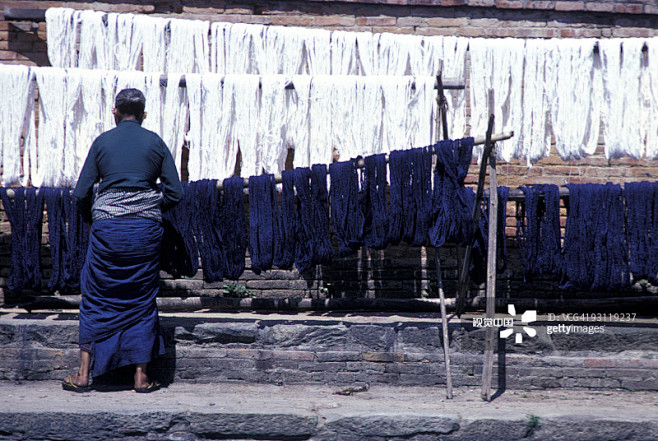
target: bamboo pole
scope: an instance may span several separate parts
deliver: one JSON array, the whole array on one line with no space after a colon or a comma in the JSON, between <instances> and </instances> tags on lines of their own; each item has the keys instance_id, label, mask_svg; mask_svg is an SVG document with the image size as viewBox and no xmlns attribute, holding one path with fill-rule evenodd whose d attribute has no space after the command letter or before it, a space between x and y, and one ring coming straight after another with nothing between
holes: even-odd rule
<instances>
[{"instance_id":1,"label":"bamboo pole","mask_svg":"<svg viewBox=\"0 0 658 441\"><path fill-rule=\"evenodd\" d=\"M442 273L439 247L435 247L435 268L437 280L437 288L440 301L440 305L442 328L442 338L444 357L446 368L446 395L447 399L452 399L453 397L451 369L449 339L449 326L445 302L445 297L442 280ZM437 129L440 122L444 140L450 139L447 126L446 104L441 77L441 70L437 76L438 92L436 100L438 105L437 124Z\"/></svg>"},{"instance_id":2,"label":"bamboo pole","mask_svg":"<svg viewBox=\"0 0 658 441\"><path fill-rule=\"evenodd\" d=\"M489 168L490 187L489 208L488 232L487 272L486 293L486 317L493 320L495 313L495 296L497 261L497 225L498 203L497 180L495 146L492 142L492 148L490 149ZM485 348L482 378L482 391L481 396L484 401L490 401L491 397L491 386L493 366L493 353L495 340L497 332L497 328L492 326L486 327ZM490 121L493 121L494 103L493 89L490 89L488 94Z\"/></svg>"}]
</instances>

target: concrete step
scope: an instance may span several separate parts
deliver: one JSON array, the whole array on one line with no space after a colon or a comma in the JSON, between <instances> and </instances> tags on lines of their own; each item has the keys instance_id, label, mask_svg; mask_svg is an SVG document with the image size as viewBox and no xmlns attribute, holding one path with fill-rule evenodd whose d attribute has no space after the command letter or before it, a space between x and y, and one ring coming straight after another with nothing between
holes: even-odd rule
<instances>
[{"instance_id":1,"label":"concrete step","mask_svg":"<svg viewBox=\"0 0 658 441\"><path fill-rule=\"evenodd\" d=\"M206 313L184 314L161 313L161 320L168 353L151 366L152 375L167 383L185 380L212 382L238 380L251 383L351 385L356 382L387 385L445 387L446 372L442 346L440 319L436 314L259 314L242 312L231 314ZM554 388L604 390L614 389L658 391L658 330L656 319L637 320L631 323L613 322L590 324L580 322L575 324L601 328L604 332L590 333L556 332L556 321L541 316L533 326L537 332L536 338L525 336L521 344L514 343L514 336L498 340L494 365L494 388L529 390ZM0 312L0 380L59 380L78 367L78 323L76 314L54 312L31 314L7 310ZM473 317L451 318L449 332L453 383L459 387L478 387L481 383L485 328L474 326Z\"/></svg>"},{"instance_id":2,"label":"concrete step","mask_svg":"<svg viewBox=\"0 0 658 441\"><path fill-rule=\"evenodd\" d=\"M292 385L282 386L228 382L209 384L178 382L150 394L136 394L130 390L100 391L79 394L63 391L57 381L0 382L0 441L55 440L83 441L96 440L176 440L180 441L221 440L402 441L501 441L524 440L579 441L655 441L658 437L658 397L655 392L529 391L507 391L490 402L481 401L479 389L457 388L453 400L446 400L444 390L438 388L373 385L366 391L347 396L335 394L340 389L323 385Z\"/></svg>"}]
</instances>

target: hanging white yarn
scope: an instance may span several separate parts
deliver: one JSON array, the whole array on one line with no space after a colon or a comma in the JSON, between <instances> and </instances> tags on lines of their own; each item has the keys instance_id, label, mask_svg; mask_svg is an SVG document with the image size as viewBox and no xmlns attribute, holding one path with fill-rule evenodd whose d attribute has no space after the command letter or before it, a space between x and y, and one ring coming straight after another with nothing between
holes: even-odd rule
<instances>
[{"instance_id":1,"label":"hanging white yarn","mask_svg":"<svg viewBox=\"0 0 658 441\"><path fill-rule=\"evenodd\" d=\"M355 106L357 118L353 118L353 123L359 128L360 138L360 142L356 143L357 154L365 156L385 152L382 148L382 131L383 97L381 83L380 79L376 77L367 77L361 76L356 78L357 86L356 106Z\"/></svg>"},{"instance_id":2,"label":"hanging white yarn","mask_svg":"<svg viewBox=\"0 0 658 441\"><path fill-rule=\"evenodd\" d=\"M145 84L145 73L138 71L120 71L117 76L116 85L116 93L118 94L121 90L129 88L134 88L144 92Z\"/></svg>"},{"instance_id":3,"label":"hanging white yarn","mask_svg":"<svg viewBox=\"0 0 658 441\"><path fill-rule=\"evenodd\" d=\"M185 88L179 87L180 80L182 75L177 73L169 73L167 80L163 118L163 139L170 150L174 159L175 164L180 174L181 166L182 151L185 134L187 130L186 124L188 117L188 113L187 98Z\"/></svg>"},{"instance_id":4,"label":"hanging white yarn","mask_svg":"<svg viewBox=\"0 0 658 441\"><path fill-rule=\"evenodd\" d=\"M331 73L331 35L330 31L318 29L307 29L304 35L304 44L308 74L313 75L327 75Z\"/></svg>"},{"instance_id":5,"label":"hanging white yarn","mask_svg":"<svg viewBox=\"0 0 658 441\"><path fill-rule=\"evenodd\" d=\"M649 83L651 103L651 108L649 122L647 128L647 133L646 154L647 158L653 160L658 159L658 37L654 37L646 40L648 52L647 56L648 64L645 74Z\"/></svg>"},{"instance_id":6,"label":"hanging white yarn","mask_svg":"<svg viewBox=\"0 0 658 441\"><path fill-rule=\"evenodd\" d=\"M256 25L247 26L247 32L250 36L251 44L252 73L257 74L271 74L276 73L278 67L275 59L277 55L276 52L268 52L268 48L264 47L267 43L267 31L264 26ZM272 46L275 46L277 37L276 35L272 35Z\"/></svg>"},{"instance_id":7,"label":"hanging white yarn","mask_svg":"<svg viewBox=\"0 0 658 441\"><path fill-rule=\"evenodd\" d=\"M209 48L208 43L209 25L208 21L172 19L169 24L170 28L170 41L167 50L166 72L199 73L204 73L209 71Z\"/></svg>"},{"instance_id":8,"label":"hanging white yarn","mask_svg":"<svg viewBox=\"0 0 658 441\"><path fill-rule=\"evenodd\" d=\"M435 77L431 76L414 76L415 88L412 92L407 109L407 115L405 119L405 125L411 145L417 147L427 146L433 144L436 139L435 114L436 116L436 92L434 88L436 81Z\"/></svg>"},{"instance_id":9,"label":"hanging white yarn","mask_svg":"<svg viewBox=\"0 0 658 441\"><path fill-rule=\"evenodd\" d=\"M134 24L141 28L143 44L142 58L143 70L146 72L159 72L161 73L166 71L167 48L167 30L170 20L165 18L145 16L141 15L134 18Z\"/></svg>"},{"instance_id":10,"label":"hanging white yarn","mask_svg":"<svg viewBox=\"0 0 658 441\"><path fill-rule=\"evenodd\" d=\"M77 67L77 52L78 31L81 20L81 11L77 11L69 8L48 8L45 13L47 29L48 55L51 65L55 67Z\"/></svg>"},{"instance_id":11,"label":"hanging white yarn","mask_svg":"<svg viewBox=\"0 0 658 441\"><path fill-rule=\"evenodd\" d=\"M442 78L458 79L462 84L465 84L466 56L468 46L468 39L459 37L450 37L443 37L443 65ZM460 138L466 133L466 92L463 88L462 90L448 90L444 93L448 102L447 115L449 134L450 138ZM435 76L439 68L434 73Z\"/></svg>"},{"instance_id":12,"label":"hanging white yarn","mask_svg":"<svg viewBox=\"0 0 658 441\"><path fill-rule=\"evenodd\" d=\"M39 134L36 155L31 158L31 171L32 184L37 187L46 186L56 187L64 185L63 172L65 138L64 125L62 118L66 111L66 94L61 92L66 91L66 72L60 68L34 68L39 90Z\"/></svg>"},{"instance_id":13,"label":"hanging white yarn","mask_svg":"<svg viewBox=\"0 0 658 441\"><path fill-rule=\"evenodd\" d=\"M281 171L285 169L287 150L284 143L286 126L286 90L287 78L282 75L269 75L261 77L261 100L260 117L259 144L261 148L261 162L265 172L280 175Z\"/></svg>"},{"instance_id":14,"label":"hanging white yarn","mask_svg":"<svg viewBox=\"0 0 658 441\"><path fill-rule=\"evenodd\" d=\"M0 120L0 156L2 168L2 185L6 186L18 183L22 175L29 175L28 170L21 170L21 136L28 123L27 118L30 114L30 106L34 107L34 88L32 84L32 74L28 66L10 66L0 64L0 83L2 87L4 98L0 104L0 112L3 116Z\"/></svg>"},{"instance_id":15,"label":"hanging white yarn","mask_svg":"<svg viewBox=\"0 0 658 441\"><path fill-rule=\"evenodd\" d=\"M141 42L138 37L133 44L133 14L123 14L111 13L106 16L107 23L106 30L106 54L107 68L117 70L133 70L136 68L139 55L141 52Z\"/></svg>"},{"instance_id":16,"label":"hanging white yarn","mask_svg":"<svg viewBox=\"0 0 658 441\"><path fill-rule=\"evenodd\" d=\"M309 164L328 164L332 162L333 156L333 148L332 123L329 111L332 104L331 99L334 80L329 75L316 75L311 80L309 114L310 123L309 156Z\"/></svg>"},{"instance_id":17,"label":"hanging white yarn","mask_svg":"<svg viewBox=\"0 0 658 441\"><path fill-rule=\"evenodd\" d=\"M304 37L305 29L301 28L278 27L272 26L266 28L266 50L276 64L276 69L273 73L288 75L295 75L300 74L303 70Z\"/></svg>"},{"instance_id":18,"label":"hanging white yarn","mask_svg":"<svg viewBox=\"0 0 658 441\"><path fill-rule=\"evenodd\" d=\"M86 69L107 69L105 44L105 36L106 30L103 21L105 13L97 11L86 10L81 12L80 37L80 43L78 63L78 67ZM48 40L48 46L50 46L50 40Z\"/></svg>"},{"instance_id":19,"label":"hanging white yarn","mask_svg":"<svg viewBox=\"0 0 658 441\"><path fill-rule=\"evenodd\" d=\"M234 123L233 142L239 146L242 158L241 169L241 176L261 175L263 169L261 154L258 144L258 135L260 128L259 110L260 102L259 77L255 75L227 75L224 80L224 86L230 85L229 90L234 94L231 98L234 104ZM228 99L224 94L224 100Z\"/></svg>"},{"instance_id":20,"label":"hanging white yarn","mask_svg":"<svg viewBox=\"0 0 658 441\"><path fill-rule=\"evenodd\" d=\"M640 117L640 74L643 40L637 39L608 39L599 41L600 54L602 63L604 93L603 97L602 114L605 142L605 154L608 159L621 157L627 155L637 159L643 156L644 145L640 126L637 122Z\"/></svg>"},{"instance_id":21,"label":"hanging white yarn","mask_svg":"<svg viewBox=\"0 0 658 441\"><path fill-rule=\"evenodd\" d=\"M410 74L419 76L436 75L438 68L443 57L443 36L429 36L420 38L415 36L408 35L400 37L408 38Z\"/></svg>"},{"instance_id":22,"label":"hanging white yarn","mask_svg":"<svg viewBox=\"0 0 658 441\"><path fill-rule=\"evenodd\" d=\"M357 76L332 75L333 85L330 99L331 105L330 112L330 116L332 123L332 136L333 148L338 155L340 161L346 161L359 155L360 139L360 130L362 127L362 118L357 105Z\"/></svg>"},{"instance_id":23,"label":"hanging white yarn","mask_svg":"<svg viewBox=\"0 0 658 441\"><path fill-rule=\"evenodd\" d=\"M226 38L225 33L227 28L231 26L231 23L215 22L210 24L210 72L214 72L220 74L226 74L226 67L225 44Z\"/></svg>"},{"instance_id":24,"label":"hanging white yarn","mask_svg":"<svg viewBox=\"0 0 658 441\"><path fill-rule=\"evenodd\" d=\"M102 78L105 72L98 70L80 70L80 94L81 108L75 110L81 117L79 128L75 145L73 174L76 180L79 175L92 143L103 131L103 115L102 88Z\"/></svg>"},{"instance_id":25,"label":"hanging white yarn","mask_svg":"<svg viewBox=\"0 0 658 441\"><path fill-rule=\"evenodd\" d=\"M552 42L541 40L527 40L525 48L525 66L523 84L523 123L521 127L520 135L523 141L523 153L529 167L535 162L550 154L551 141L550 128L550 109L548 99L549 93L553 93L553 90L547 88L546 73L547 54L555 50Z\"/></svg>"},{"instance_id":26,"label":"hanging white yarn","mask_svg":"<svg viewBox=\"0 0 658 441\"><path fill-rule=\"evenodd\" d=\"M358 32L356 37L357 41L359 65L359 73L362 75L380 75L379 41L381 34L374 34L362 32Z\"/></svg>"},{"instance_id":27,"label":"hanging white yarn","mask_svg":"<svg viewBox=\"0 0 658 441\"><path fill-rule=\"evenodd\" d=\"M202 160L201 160L203 145L201 144L202 122L201 112L202 104L201 79L201 74L189 74L185 75L189 110L189 130L186 137L189 143L189 148L188 171L190 181L202 179Z\"/></svg>"},{"instance_id":28,"label":"hanging white yarn","mask_svg":"<svg viewBox=\"0 0 658 441\"><path fill-rule=\"evenodd\" d=\"M387 153L394 150L407 149L410 145L409 134L407 128L407 120L400 112L407 113L411 99L411 88L413 77L402 77L388 76L378 78L383 95L382 136L382 151ZM378 116L373 114L372 119Z\"/></svg>"},{"instance_id":29,"label":"hanging white yarn","mask_svg":"<svg viewBox=\"0 0 658 441\"><path fill-rule=\"evenodd\" d=\"M77 145L80 138L80 129L84 111L81 99L81 71L78 69L68 69L66 72L65 84L66 82L64 105L64 112L59 116L60 120L64 122L64 142L60 147L63 151L63 162L59 165L62 169L61 184L68 186L72 185L77 179L76 168L76 159ZM42 91L40 87L39 91L41 96Z\"/></svg>"},{"instance_id":30,"label":"hanging white yarn","mask_svg":"<svg viewBox=\"0 0 658 441\"><path fill-rule=\"evenodd\" d=\"M310 160L310 114L309 112L310 100L311 76L302 75L297 75L292 77L292 83L295 89L289 93L288 108L288 118L286 134L287 142L287 146L294 149L294 154L293 167L308 167L311 165Z\"/></svg>"},{"instance_id":31,"label":"hanging white yarn","mask_svg":"<svg viewBox=\"0 0 658 441\"><path fill-rule=\"evenodd\" d=\"M401 76L408 72L409 54L409 43L408 39L401 38L397 35L389 33L382 33L379 40L379 57L381 65L379 75L386 75Z\"/></svg>"},{"instance_id":32,"label":"hanging white yarn","mask_svg":"<svg viewBox=\"0 0 658 441\"><path fill-rule=\"evenodd\" d=\"M239 147L236 137L237 113L237 108L239 104L235 102L235 98L241 96L237 93L242 93L245 88L240 86L236 86L237 82L245 80L237 75L227 75L223 80L223 86L221 92L221 113L217 116L219 127L215 143L216 147L217 155L216 163L218 167L217 178L224 179L234 175L237 159L237 155ZM249 82L249 78L245 79Z\"/></svg>"},{"instance_id":33,"label":"hanging white yarn","mask_svg":"<svg viewBox=\"0 0 658 441\"><path fill-rule=\"evenodd\" d=\"M251 35L249 32L250 25L239 23L226 27L225 34L225 74L249 74L254 73L250 70L251 58Z\"/></svg>"},{"instance_id":34,"label":"hanging white yarn","mask_svg":"<svg viewBox=\"0 0 658 441\"><path fill-rule=\"evenodd\" d=\"M202 149L201 153L202 173L203 178L222 180L231 176L235 166L236 152L232 152L232 158L227 157L231 152L229 146L229 137L233 122L233 116L231 96L224 102L222 83L223 76L215 74L204 74L202 78L201 86L202 90L202 129L201 137Z\"/></svg>"},{"instance_id":35,"label":"hanging white yarn","mask_svg":"<svg viewBox=\"0 0 658 441\"><path fill-rule=\"evenodd\" d=\"M581 159L596 152L599 135L602 88L600 70L595 67L594 48L597 40L591 39L553 39L554 51L550 52L547 67L553 67L553 75L547 85L547 89L552 91L551 114L551 123L555 140L556 151L563 160Z\"/></svg>"},{"instance_id":36,"label":"hanging white yarn","mask_svg":"<svg viewBox=\"0 0 658 441\"><path fill-rule=\"evenodd\" d=\"M150 72L145 74L145 88L144 92L146 101L145 108L147 116L142 125L145 128L154 132L163 137L162 122L164 94L165 88L160 83L160 73Z\"/></svg>"},{"instance_id":37,"label":"hanging white yarn","mask_svg":"<svg viewBox=\"0 0 658 441\"><path fill-rule=\"evenodd\" d=\"M117 82L118 72L113 70L108 71L105 70L101 80L103 93L102 96L102 111L103 131L109 130L115 127L116 125L112 109L114 108L116 93L117 95Z\"/></svg>"},{"instance_id":38,"label":"hanging white yarn","mask_svg":"<svg viewBox=\"0 0 658 441\"><path fill-rule=\"evenodd\" d=\"M235 166L235 152L233 153L230 168L226 166L228 149L228 136L231 128L232 112L228 109L224 109L222 93L222 76L215 74L186 74L190 118L190 129L188 133L189 145L189 160L188 164L189 180L193 181L203 179L223 179L230 176Z\"/></svg>"},{"instance_id":39,"label":"hanging white yarn","mask_svg":"<svg viewBox=\"0 0 658 441\"><path fill-rule=\"evenodd\" d=\"M524 40L512 39L493 39L473 38L469 42L471 61L471 133L486 133L488 121L488 89L494 89L494 132L500 132L506 130L518 130L522 123L522 95ZM500 159L507 161L513 158L519 157L522 151L523 141L520 136L516 136L509 140L497 143L497 154ZM474 155L481 155L482 147L474 148Z\"/></svg>"},{"instance_id":40,"label":"hanging white yarn","mask_svg":"<svg viewBox=\"0 0 658 441\"><path fill-rule=\"evenodd\" d=\"M357 69L356 32L333 31L330 38L331 52L331 75L356 75Z\"/></svg>"}]
</instances>

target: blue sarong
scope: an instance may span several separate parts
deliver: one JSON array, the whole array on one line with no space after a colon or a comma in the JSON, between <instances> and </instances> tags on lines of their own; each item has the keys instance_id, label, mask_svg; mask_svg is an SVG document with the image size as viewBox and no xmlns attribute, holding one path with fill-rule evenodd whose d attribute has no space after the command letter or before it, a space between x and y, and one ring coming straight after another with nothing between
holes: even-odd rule
<instances>
[{"instance_id":1,"label":"blue sarong","mask_svg":"<svg viewBox=\"0 0 658 441\"><path fill-rule=\"evenodd\" d=\"M94 377L125 365L147 363L164 352L164 346L160 335L156 297L159 291L160 250L163 229L157 221L135 217L119 217L97 221L92 224L86 261L81 274L82 299L80 309L79 343L83 347L91 347L92 368L91 373Z\"/></svg>"}]
</instances>

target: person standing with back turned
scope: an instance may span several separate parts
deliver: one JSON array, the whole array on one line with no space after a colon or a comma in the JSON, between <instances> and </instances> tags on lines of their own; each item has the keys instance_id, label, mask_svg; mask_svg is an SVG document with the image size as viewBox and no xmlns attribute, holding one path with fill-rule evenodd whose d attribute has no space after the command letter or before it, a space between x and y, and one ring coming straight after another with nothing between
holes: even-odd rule
<instances>
[{"instance_id":1,"label":"person standing with back turned","mask_svg":"<svg viewBox=\"0 0 658 441\"><path fill-rule=\"evenodd\" d=\"M146 374L146 364L164 352L159 326L156 298L159 291L160 252L162 236L161 212L174 206L183 198L183 190L172 155L163 140L156 134L141 127L145 114L145 96L138 89L124 89L117 94L113 111L117 127L98 136L91 146L74 191L74 197L85 221L91 224L89 246L81 277L82 298L80 308L80 366L78 372L64 379L61 386L66 390L80 392L90 390L89 373L94 377L125 365L135 365L134 390L142 393L155 391L160 386ZM99 183L95 197L93 192L95 183ZM159 178L162 185L160 190L156 182Z\"/></svg>"}]
</instances>

